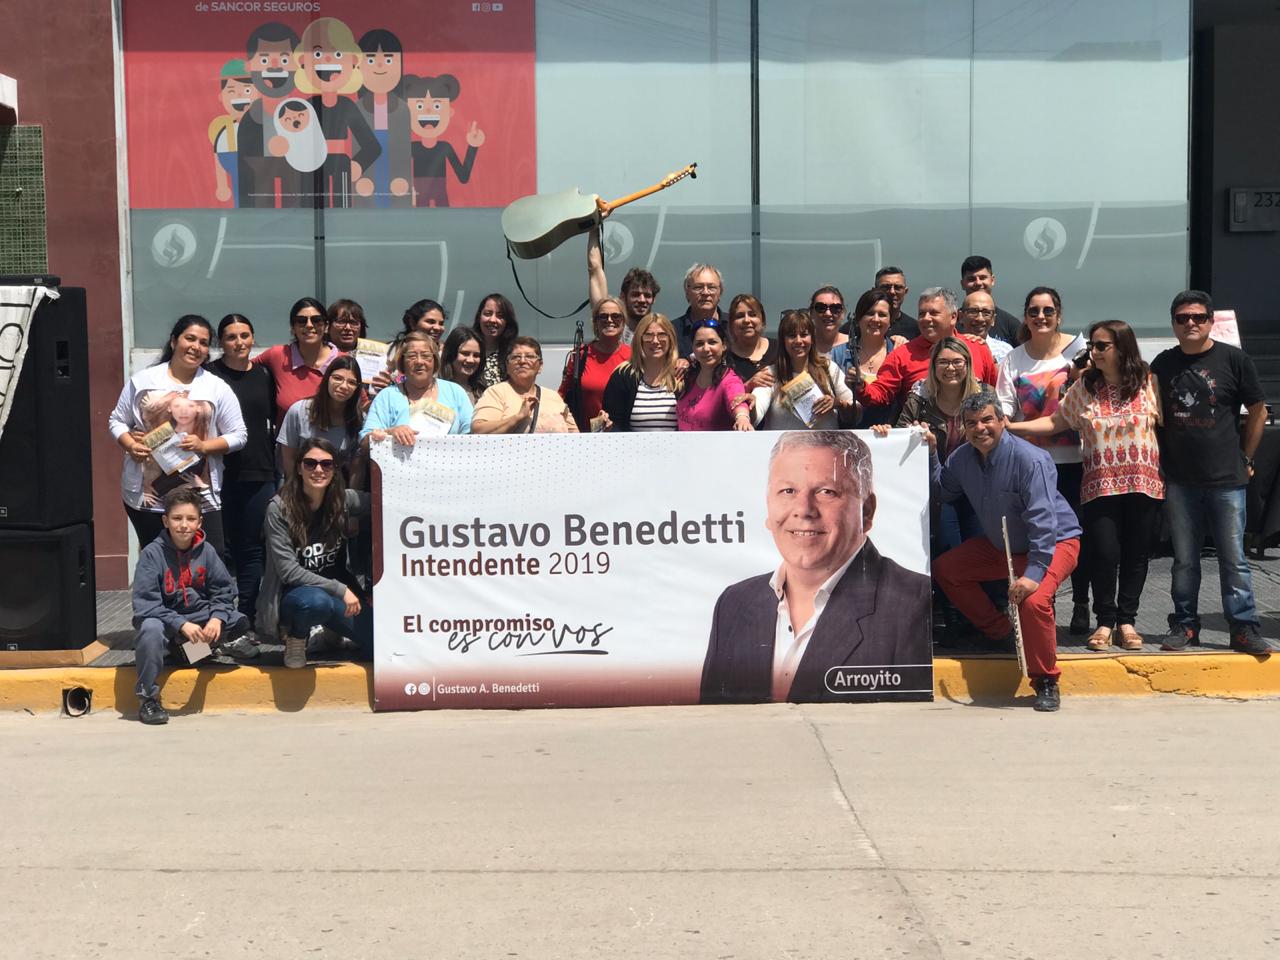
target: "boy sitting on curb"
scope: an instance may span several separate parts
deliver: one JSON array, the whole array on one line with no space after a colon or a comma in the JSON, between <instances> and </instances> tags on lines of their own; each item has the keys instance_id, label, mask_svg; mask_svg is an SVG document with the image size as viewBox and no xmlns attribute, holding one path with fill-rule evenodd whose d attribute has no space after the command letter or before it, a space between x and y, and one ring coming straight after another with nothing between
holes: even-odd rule
<instances>
[{"instance_id":1,"label":"boy sitting on curb","mask_svg":"<svg viewBox=\"0 0 1280 960\"><path fill-rule=\"evenodd\" d=\"M250 625L236 607L236 589L220 557L204 540L199 492L185 485L172 491L165 497L163 523L165 530L150 543L143 546L135 572L132 593L133 623L139 632L136 640L137 694L140 702L139 721L149 725L168 723L169 716L160 703L158 678L168 643L199 642L215 646L243 635Z\"/></svg>"}]
</instances>

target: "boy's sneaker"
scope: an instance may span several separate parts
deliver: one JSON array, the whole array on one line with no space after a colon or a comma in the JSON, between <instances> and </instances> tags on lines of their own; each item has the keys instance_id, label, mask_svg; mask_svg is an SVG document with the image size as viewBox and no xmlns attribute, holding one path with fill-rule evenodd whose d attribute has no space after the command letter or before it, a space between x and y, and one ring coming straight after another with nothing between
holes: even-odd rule
<instances>
[{"instance_id":1,"label":"boy's sneaker","mask_svg":"<svg viewBox=\"0 0 1280 960\"><path fill-rule=\"evenodd\" d=\"M1162 639L1160 650L1173 652L1185 650L1188 645L1200 645L1200 625L1191 626L1185 625L1174 619L1173 615L1169 615L1169 630Z\"/></svg>"},{"instance_id":2,"label":"boy's sneaker","mask_svg":"<svg viewBox=\"0 0 1280 960\"><path fill-rule=\"evenodd\" d=\"M216 653L230 656L239 659L251 659L258 656L260 651L253 634L249 633L233 640L224 642L218 646Z\"/></svg>"},{"instance_id":3,"label":"boy's sneaker","mask_svg":"<svg viewBox=\"0 0 1280 960\"><path fill-rule=\"evenodd\" d=\"M1053 677L1043 677L1035 680L1032 684L1036 694L1033 707L1036 712L1055 712L1059 710L1061 698L1057 679Z\"/></svg>"},{"instance_id":4,"label":"boy's sneaker","mask_svg":"<svg viewBox=\"0 0 1280 960\"><path fill-rule=\"evenodd\" d=\"M302 637L284 636L284 667L291 669L299 669L305 667L307 656L307 638Z\"/></svg>"},{"instance_id":5,"label":"boy's sneaker","mask_svg":"<svg viewBox=\"0 0 1280 960\"><path fill-rule=\"evenodd\" d=\"M148 697L141 701L139 713L139 722L148 725L163 725L169 721L169 714L161 705L157 699Z\"/></svg>"},{"instance_id":6,"label":"boy's sneaker","mask_svg":"<svg viewBox=\"0 0 1280 960\"><path fill-rule=\"evenodd\" d=\"M1266 640L1261 637L1258 625L1254 624L1240 624L1231 631L1230 648L1234 651L1255 655L1266 655L1273 652Z\"/></svg>"}]
</instances>

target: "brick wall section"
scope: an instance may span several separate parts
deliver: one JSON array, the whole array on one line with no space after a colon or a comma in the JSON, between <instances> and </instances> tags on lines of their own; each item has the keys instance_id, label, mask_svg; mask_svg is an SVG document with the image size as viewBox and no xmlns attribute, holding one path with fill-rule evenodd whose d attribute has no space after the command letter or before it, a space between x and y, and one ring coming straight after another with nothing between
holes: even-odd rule
<instances>
[{"instance_id":1,"label":"brick wall section","mask_svg":"<svg viewBox=\"0 0 1280 960\"><path fill-rule=\"evenodd\" d=\"M90 385L93 449L84 466L93 470L98 589L115 589L127 585L127 530L119 492L120 452L107 431L106 422L122 384L124 346L122 342L120 270L111 5L105 2L54 3L46 5L13 29L0 30L0 65L18 81L20 121L43 126L49 271L68 284L86 287L89 311Z\"/></svg>"}]
</instances>

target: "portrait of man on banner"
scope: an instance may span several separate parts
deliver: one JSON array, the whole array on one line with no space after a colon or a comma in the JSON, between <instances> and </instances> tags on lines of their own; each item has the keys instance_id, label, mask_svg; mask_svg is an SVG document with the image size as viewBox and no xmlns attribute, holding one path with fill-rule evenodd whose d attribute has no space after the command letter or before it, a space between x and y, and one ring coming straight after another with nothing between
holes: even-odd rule
<instances>
[{"instance_id":1,"label":"portrait of man on banner","mask_svg":"<svg viewBox=\"0 0 1280 960\"><path fill-rule=\"evenodd\" d=\"M735 583L722 592L715 606L701 682L702 703L787 701L810 702L847 700L849 694L830 687L827 674L834 668L930 665L930 579L881 555L869 537L876 509L870 450L862 439L850 431L799 431L782 434L770 454L766 499L766 522L781 560L776 570Z\"/></svg>"}]
</instances>

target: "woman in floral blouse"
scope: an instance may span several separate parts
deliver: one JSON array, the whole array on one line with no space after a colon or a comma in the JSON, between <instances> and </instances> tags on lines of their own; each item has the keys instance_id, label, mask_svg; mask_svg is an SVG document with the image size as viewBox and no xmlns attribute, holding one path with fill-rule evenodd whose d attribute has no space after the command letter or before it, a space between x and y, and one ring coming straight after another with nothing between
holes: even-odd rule
<instances>
[{"instance_id":1,"label":"woman in floral blouse","mask_svg":"<svg viewBox=\"0 0 1280 960\"><path fill-rule=\"evenodd\" d=\"M1140 596L1145 582L1160 500L1164 498L1155 428L1161 417L1155 378L1141 358L1133 329L1119 320L1096 322L1087 331L1091 365L1071 388L1052 415L1028 422L1008 424L1011 431L1023 436L1046 436L1069 429L1080 432L1083 460L1081 491L1084 550L1088 551L1097 626L1087 642L1089 649L1100 651L1111 647L1113 632L1119 634L1119 647L1128 650L1141 649L1143 640L1134 627Z\"/></svg>"}]
</instances>

